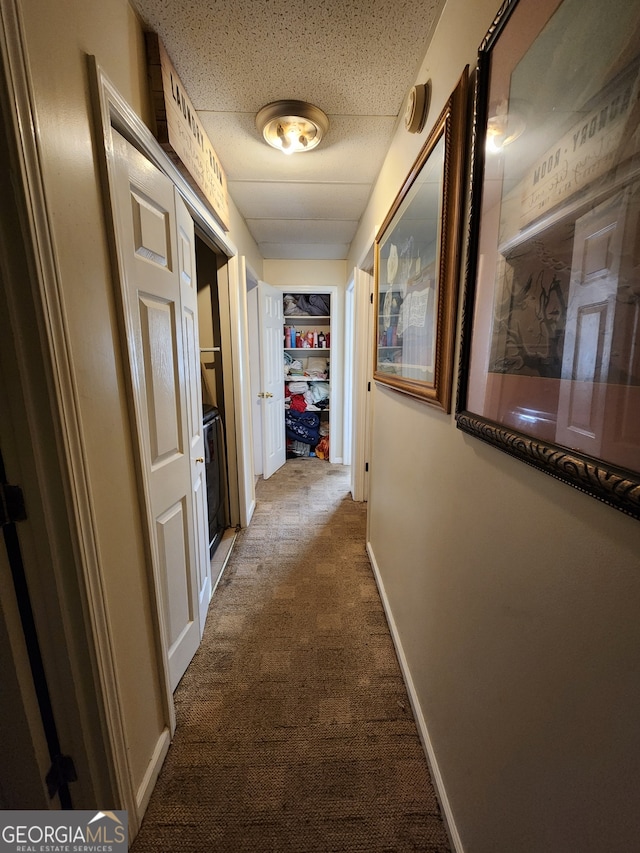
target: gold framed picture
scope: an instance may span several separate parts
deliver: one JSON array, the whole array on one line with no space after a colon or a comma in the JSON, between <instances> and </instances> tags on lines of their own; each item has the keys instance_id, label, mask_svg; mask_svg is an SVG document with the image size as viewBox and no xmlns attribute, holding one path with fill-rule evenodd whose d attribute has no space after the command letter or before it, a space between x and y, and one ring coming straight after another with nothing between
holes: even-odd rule
<instances>
[{"instance_id":1,"label":"gold framed picture","mask_svg":"<svg viewBox=\"0 0 640 853\"><path fill-rule=\"evenodd\" d=\"M451 407L451 389L459 272L462 201L465 155L465 121L468 73L466 69L433 128L378 233L375 242L375 333L374 380L448 412Z\"/></svg>"}]
</instances>

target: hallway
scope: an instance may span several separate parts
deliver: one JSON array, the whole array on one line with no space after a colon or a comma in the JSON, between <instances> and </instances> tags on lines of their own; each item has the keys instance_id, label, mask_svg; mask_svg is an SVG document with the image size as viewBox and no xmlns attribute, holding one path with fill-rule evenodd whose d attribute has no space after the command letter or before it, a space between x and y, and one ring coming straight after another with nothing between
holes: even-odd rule
<instances>
[{"instance_id":1,"label":"hallway","mask_svg":"<svg viewBox=\"0 0 640 853\"><path fill-rule=\"evenodd\" d=\"M132 852L157 853L312 851L424 851L447 853L449 845L365 547L366 504L354 503L349 493L349 469L314 459L291 460L269 480L258 482L258 504L250 527L241 530L227 567L211 603L203 641L176 692L177 731Z\"/></svg>"}]
</instances>

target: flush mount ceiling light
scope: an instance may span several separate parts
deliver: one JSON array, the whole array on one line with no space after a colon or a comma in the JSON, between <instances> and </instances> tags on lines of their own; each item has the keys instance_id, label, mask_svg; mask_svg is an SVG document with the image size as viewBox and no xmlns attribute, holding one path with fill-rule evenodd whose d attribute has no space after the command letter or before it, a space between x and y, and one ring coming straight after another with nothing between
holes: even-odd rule
<instances>
[{"instance_id":1,"label":"flush mount ceiling light","mask_svg":"<svg viewBox=\"0 0 640 853\"><path fill-rule=\"evenodd\" d=\"M256 117L256 125L268 144L286 154L310 151L317 146L328 129L329 123L328 118L322 110L306 102L293 100L282 100L268 104L259 111Z\"/></svg>"}]
</instances>

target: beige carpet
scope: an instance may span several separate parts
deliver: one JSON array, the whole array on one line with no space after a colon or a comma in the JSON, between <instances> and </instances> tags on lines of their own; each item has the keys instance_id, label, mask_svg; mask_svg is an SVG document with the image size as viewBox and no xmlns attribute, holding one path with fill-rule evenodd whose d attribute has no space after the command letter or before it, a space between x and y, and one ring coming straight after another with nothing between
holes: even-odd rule
<instances>
[{"instance_id":1,"label":"beige carpet","mask_svg":"<svg viewBox=\"0 0 640 853\"><path fill-rule=\"evenodd\" d=\"M258 503L250 528L241 531L223 578L212 600L202 644L176 692L177 731L133 851L137 853L242 853L421 851L443 853L450 850L364 543L366 507L350 500L348 468L313 459L290 460L270 480L258 482Z\"/></svg>"}]
</instances>

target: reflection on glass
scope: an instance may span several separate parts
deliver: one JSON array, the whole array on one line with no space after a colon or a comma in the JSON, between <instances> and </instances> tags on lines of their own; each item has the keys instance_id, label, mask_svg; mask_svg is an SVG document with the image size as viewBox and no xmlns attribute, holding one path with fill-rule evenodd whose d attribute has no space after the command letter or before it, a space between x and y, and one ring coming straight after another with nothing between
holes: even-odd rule
<instances>
[{"instance_id":1,"label":"reflection on glass","mask_svg":"<svg viewBox=\"0 0 640 853\"><path fill-rule=\"evenodd\" d=\"M439 255L444 171L444 138L442 135L392 221L379 247L377 370L382 373L433 383L435 358L435 335L437 319Z\"/></svg>"},{"instance_id":2,"label":"reflection on glass","mask_svg":"<svg viewBox=\"0 0 640 853\"><path fill-rule=\"evenodd\" d=\"M535 4L518 3L504 35L493 50L489 82L486 151L478 256L482 267L478 275L468 409L498 423L633 470L640 470L640 247L640 4L626 0L563 0L550 16ZM507 127L512 113L522 130L502 145L494 145L495 127Z\"/></svg>"}]
</instances>

